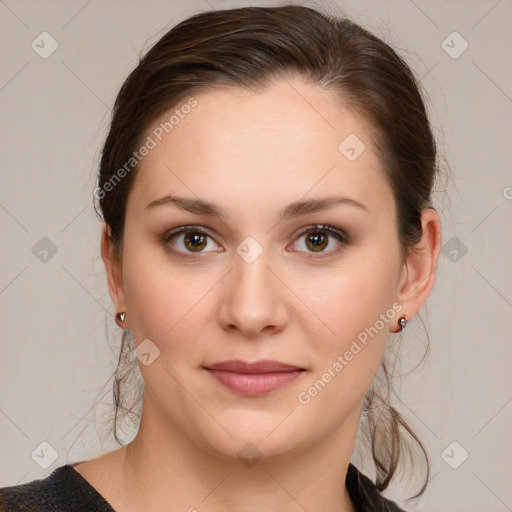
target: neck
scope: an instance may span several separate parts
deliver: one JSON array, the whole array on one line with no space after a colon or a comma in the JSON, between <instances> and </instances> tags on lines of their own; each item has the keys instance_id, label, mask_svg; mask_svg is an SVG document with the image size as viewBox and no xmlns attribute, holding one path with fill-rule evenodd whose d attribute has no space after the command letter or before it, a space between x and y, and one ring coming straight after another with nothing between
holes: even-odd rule
<instances>
[{"instance_id":1,"label":"neck","mask_svg":"<svg viewBox=\"0 0 512 512\"><path fill-rule=\"evenodd\" d=\"M307 510L322 510L326 512L353 512L354 509L345 486L346 474L354 446L360 415L358 410L354 412L337 431L308 448L277 456L264 457L251 464L198 447L185 433L177 429L161 429L162 419L157 419L149 408L143 413L137 437L124 449L122 476L118 490L126 499L126 510L174 510L219 512L223 511L252 512L266 511L293 512Z\"/></svg>"}]
</instances>

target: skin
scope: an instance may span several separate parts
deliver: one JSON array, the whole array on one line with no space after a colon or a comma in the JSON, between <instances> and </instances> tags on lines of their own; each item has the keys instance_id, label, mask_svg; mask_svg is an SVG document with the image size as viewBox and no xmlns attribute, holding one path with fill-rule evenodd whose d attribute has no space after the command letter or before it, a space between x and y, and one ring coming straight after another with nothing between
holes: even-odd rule
<instances>
[{"instance_id":1,"label":"skin","mask_svg":"<svg viewBox=\"0 0 512 512\"><path fill-rule=\"evenodd\" d=\"M416 250L403 257L396 227L396 205L365 121L339 105L331 94L296 77L276 82L262 92L218 88L195 96L198 104L144 159L128 198L122 259L116 262L106 226L102 232L101 249L115 311L127 311L124 328L132 330L136 346L148 338L161 352L149 366L137 362L146 385L141 423L137 436L128 446L74 466L120 512L140 510L276 511L323 510L329 512L355 510L343 485L354 446L364 397L381 362L390 330L397 329L398 313L306 406L296 399L326 372L350 347L353 340L397 302L409 319L416 315L432 290L441 242L439 217L433 209L422 210L423 237ZM307 369L300 377L283 388L260 397L241 396L218 383L202 366L230 359L273 359ZM167 194L204 199L221 207L228 216L223 219L189 213L170 205L146 209L147 204ZM278 212L291 202L336 195L362 202L364 209L347 203L282 221ZM179 235L164 243L163 236L173 228L195 224L209 229L212 236L199 254ZM299 235L300 228L322 223L347 232L352 242L344 245L329 233L319 254L309 239L314 229ZM355 134L367 147L355 161L349 161L337 148L348 134ZM235 250L246 237L253 237L264 251L249 264ZM248 442L256 446L262 457L252 468L242 464L236 453ZM192 260L166 250L166 246L196 257ZM166 113L153 126L170 117Z\"/></svg>"}]
</instances>

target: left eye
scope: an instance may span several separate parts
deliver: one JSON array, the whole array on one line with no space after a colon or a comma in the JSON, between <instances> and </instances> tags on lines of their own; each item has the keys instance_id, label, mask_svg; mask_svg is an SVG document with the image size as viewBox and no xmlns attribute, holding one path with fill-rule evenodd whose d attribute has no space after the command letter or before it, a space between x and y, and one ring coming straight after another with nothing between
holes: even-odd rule
<instances>
[{"instance_id":1,"label":"left eye","mask_svg":"<svg viewBox=\"0 0 512 512\"><path fill-rule=\"evenodd\" d=\"M317 225L315 226L310 226L301 231L299 240L306 236L303 244L306 248L306 252L319 253L328 253L335 252L339 249L324 250L331 245L331 238L335 238L339 247L349 243L349 238L347 234L329 226L321 225Z\"/></svg>"}]
</instances>

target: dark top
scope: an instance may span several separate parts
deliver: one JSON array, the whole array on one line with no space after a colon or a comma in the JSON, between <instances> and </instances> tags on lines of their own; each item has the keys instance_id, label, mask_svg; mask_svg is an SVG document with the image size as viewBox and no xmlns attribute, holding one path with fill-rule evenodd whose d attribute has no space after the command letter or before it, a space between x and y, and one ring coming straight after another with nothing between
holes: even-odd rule
<instances>
[{"instance_id":1,"label":"dark top","mask_svg":"<svg viewBox=\"0 0 512 512\"><path fill-rule=\"evenodd\" d=\"M115 512L105 498L80 474L69 464L57 467L50 475L45 478L14 486L0 488L0 512ZM347 473L346 485L356 512L405 512L396 505L397 504L381 496L374 484L354 466L350 464Z\"/></svg>"}]
</instances>

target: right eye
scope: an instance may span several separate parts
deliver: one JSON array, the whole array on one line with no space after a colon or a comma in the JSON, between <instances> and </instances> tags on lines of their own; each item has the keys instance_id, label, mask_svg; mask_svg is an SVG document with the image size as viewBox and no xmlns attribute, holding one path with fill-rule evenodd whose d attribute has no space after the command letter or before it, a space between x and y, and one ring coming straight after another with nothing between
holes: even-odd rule
<instances>
[{"instance_id":1,"label":"right eye","mask_svg":"<svg viewBox=\"0 0 512 512\"><path fill-rule=\"evenodd\" d=\"M172 252L185 257L192 257L189 255L200 254L206 252L220 252L215 246L219 247L213 239L209 232L198 226L183 226L165 234L163 238L164 245ZM206 250L209 246L213 250Z\"/></svg>"}]
</instances>

